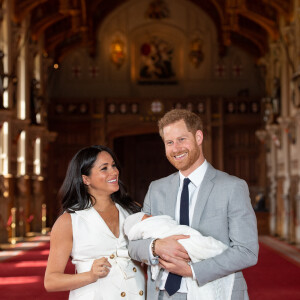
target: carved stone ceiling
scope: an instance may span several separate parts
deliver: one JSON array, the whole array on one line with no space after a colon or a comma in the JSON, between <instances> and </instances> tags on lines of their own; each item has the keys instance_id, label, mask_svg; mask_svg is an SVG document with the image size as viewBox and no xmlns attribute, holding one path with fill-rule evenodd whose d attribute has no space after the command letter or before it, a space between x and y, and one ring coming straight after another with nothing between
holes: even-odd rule
<instances>
[{"instance_id":1,"label":"carved stone ceiling","mask_svg":"<svg viewBox=\"0 0 300 300\"><path fill-rule=\"evenodd\" d=\"M95 54L96 48L96 31L98 27L108 14L120 5L124 4L127 0L119 1L121 0L12 0L13 4L13 18L15 22L19 23L30 14L30 28L32 39L37 41L44 33L45 50L49 55L59 60L71 50L81 45L86 45L90 50L91 55ZM197 5L209 15L215 23L218 33L220 54L222 54L228 45L233 44L242 47L257 58L264 55L268 50L268 41L273 41L279 38L279 32L278 25L280 16L289 22L292 15L292 0L185 0L192 2Z\"/></svg>"}]
</instances>

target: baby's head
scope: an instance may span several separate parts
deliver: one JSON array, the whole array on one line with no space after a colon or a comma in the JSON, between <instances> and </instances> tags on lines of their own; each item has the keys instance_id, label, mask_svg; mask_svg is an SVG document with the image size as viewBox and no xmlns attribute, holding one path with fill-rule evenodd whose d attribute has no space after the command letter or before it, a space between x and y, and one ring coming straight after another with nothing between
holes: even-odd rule
<instances>
[{"instance_id":1,"label":"baby's head","mask_svg":"<svg viewBox=\"0 0 300 300\"><path fill-rule=\"evenodd\" d=\"M152 216L150 215L148 215L142 212L139 212L128 216L125 221L124 224L124 231L127 236L128 236L130 230L134 225L139 223L139 222L144 220Z\"/></svg>"},{"instance_id":2,"label":"baby's head","mask_svg":"<svg viewBox=\"0 0 300 300\"><path fill-rule=\"evenodd\" d=\"M152 217L152 215L150 215L144 214L144 215L141 220L142 221L150 217Z\"/></svg>"}]
</instances>

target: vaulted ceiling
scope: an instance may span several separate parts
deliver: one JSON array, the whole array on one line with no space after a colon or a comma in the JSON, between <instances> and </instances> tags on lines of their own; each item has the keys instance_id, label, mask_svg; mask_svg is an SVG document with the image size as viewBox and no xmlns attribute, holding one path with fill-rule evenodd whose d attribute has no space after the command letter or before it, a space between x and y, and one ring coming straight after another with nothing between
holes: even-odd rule
<instances>
[{"instance_id":1,"label":"vaulted ceiling","mask_svg":"<svg viewBox=\"0 0 300 300\"><path fill-rule=\"evenodd\" d=\"M76 46L84 45L88 47L91 55L94 55L96 50L96 31L98 27L108 14L128 0L12 0L13 4L13 18L15 22L19 23L30 14L30 31L32 40L37 40L44 34L44 43L45 51L56 59L59 60ZM268 50L268 44L269 40L273 41L279 39L279 18L283 17L288 23L292 15L292 0L184 0L190 1L197 5L211 17L217 28L218 34L220 52L221 54L228 45L233 44L240 46L256 57L263 56Z\"/></svg>"}]
</instances>

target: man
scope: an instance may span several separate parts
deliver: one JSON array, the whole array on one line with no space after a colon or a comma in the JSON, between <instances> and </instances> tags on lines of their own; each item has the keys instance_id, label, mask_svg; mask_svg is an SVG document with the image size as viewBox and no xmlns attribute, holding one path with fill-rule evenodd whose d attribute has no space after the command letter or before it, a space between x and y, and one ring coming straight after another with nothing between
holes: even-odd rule
<instances>
[{"instance_id":1,"label":"man","mask_svg":"<svg viewBox=\"0 0 300 300\"><path fill-rule=\"evenodd\" d=\"M247 286L241 270L257 263L258 249L257 228L255 215L251 205L247 184L243 180L214 169L205 159L202 148L203 138L203 131L202 122L199 116L186 110L174 109L167 113L159 122L159 131L164 143L167 159L180 171L169 176L151 183L144 201L143 211L148 214L155 215L167 214L176 219L181 224L188 225L197 230L205 236L211 236L229 246L227 250L217 256L195 263L190 264L187 252L177 240L189 237L179 235L155 240L149 239L130 242L129 247L130 256L149 265L159 263L164 270L155 281L151 280L148 267L147 299L151 300L160 299L188 299L188 291L185 277L192 277L200 287L216 279L235 273L235 277L231 300L248 299Z\"/></svg>"}]
</instances>

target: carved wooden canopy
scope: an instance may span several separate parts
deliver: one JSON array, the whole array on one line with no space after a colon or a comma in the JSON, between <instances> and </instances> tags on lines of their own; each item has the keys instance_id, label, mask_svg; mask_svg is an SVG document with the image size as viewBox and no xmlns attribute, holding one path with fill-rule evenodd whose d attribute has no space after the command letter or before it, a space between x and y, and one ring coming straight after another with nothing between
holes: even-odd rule
<instances>
[{"instance_id":1,"label":"carved wooden canopy","mask_svg":"<svg viewBox=\"0 0 300 300\"><path fill-rule=\"evenodd\" d=\"M128 0L12 0L13 4L13 19L19 23L30 13L30 26L32 39L37 40L44 32L45 52L59 60L67 53L75 47L82 45L88 46L91 55L95 54L96 40L96 31L98 27L108 14L120 5L124 4ZM197 5L210 16L215 24L218 31L219 46L221 55L227 45L234 44L240 46L257 58L264 55L268 50L268 41L273 41L279 38L279 18L283 17L288 23L292 15L292 0L185 0L192 2Z\"/></svg>"}]
</instances>

